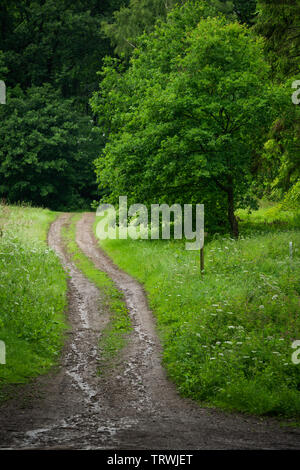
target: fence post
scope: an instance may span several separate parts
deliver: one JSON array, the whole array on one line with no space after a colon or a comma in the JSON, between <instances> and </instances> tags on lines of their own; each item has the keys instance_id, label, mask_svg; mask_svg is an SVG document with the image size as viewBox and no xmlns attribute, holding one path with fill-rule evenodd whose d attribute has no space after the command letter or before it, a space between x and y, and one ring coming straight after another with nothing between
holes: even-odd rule
<instances>
[{"instance_id":1,"label":"fence post","mask_svg":"<svg viewBox=\"0 0 300 470\"><path fill-rule=\"evenodd\" d=\"M204 245L200 250L200 267L201 275L205 274L204 273Z\"/></svg>"}]
</instances>

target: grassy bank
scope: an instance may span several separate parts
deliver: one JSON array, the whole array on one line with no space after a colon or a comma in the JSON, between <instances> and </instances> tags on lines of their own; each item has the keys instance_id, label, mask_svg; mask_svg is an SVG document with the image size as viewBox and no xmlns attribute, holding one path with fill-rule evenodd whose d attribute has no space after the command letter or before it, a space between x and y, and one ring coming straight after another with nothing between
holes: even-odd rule
<instances>
[{"instance_id":1,"label":"grassy bank","mask_svg":"<svg viewBox=\"0 0 300 470\"><path fill-rule=\"evenodd\" d=\"M99 373L112 366L117 354L127 343L128 335L132 329L130 320L125 303L123 299L123 295L116 289L111 279L103 272L97 269L92 262L84 254L77 245L75 240L76 234L76 224L83 215L79 213L72 216L69 225L63 229L62 233L65 240L67 250L72 259L77 267L82 271L85 276L99 288L101 296L101 307L105 308L109 314L110 318L107 326L102 332L99 344L100 352L101 350L99 365Z\"/></svg>"},{"instance_id":2,"label":"grassy bank","mask_svg":"<svg viewBox=\"0 0 300 470\"><path fill-rule=\"evenodd\" d=\"M164 350L163 360L169 375L183 395L210 405L263 415L276 415L295 418L300 416L300 366L292 362L292 342L300 337L300 232L297 217L289 213L274 214L275 209L263 209L249 216L244 210L239 213L241 220L241 236L238 241L225 237L215 237L207 242L205 248L205 273L202 279L199 273L199 253L186 251L181 241L105 240L100 244L117 264L143 283L148 294L150 304L157 319ZM289 244L292 240L294 248L293 259L289 258Z\"/></svg>"},{"instance_id":3,"label":"grassy bank","mask_svg":"<svg viewBox=\"0 0 300 470\"><path fill-rule=\"evenodd\" d=\"M0 393L3 399L6 395L5 385L10 384L25 383L33 377L46 372L57 360L62 344L62 333L65 327L63 312L66 305L66 278L57 256L47 247L47 232L52 221L56 218L57 214L52 211L28 207L0 205L0 340L5 342L6 350L6 364L0 364Z\"/></svg>"}]
</instances>

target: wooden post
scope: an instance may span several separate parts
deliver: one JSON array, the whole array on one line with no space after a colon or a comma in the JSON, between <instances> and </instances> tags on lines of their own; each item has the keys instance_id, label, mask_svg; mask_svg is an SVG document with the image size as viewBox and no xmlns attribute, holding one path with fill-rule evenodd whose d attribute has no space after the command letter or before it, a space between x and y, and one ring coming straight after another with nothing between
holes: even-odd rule
<instances>
[{"instance_id":1,"label":"wooden post","mask_svg":"<svg viewBox=\"0 0 300 470\"><path fill-rule=\"evenodd\" d=\"M200 270L202 276L204 273L204 245L200 250Z\"/></svg>"}]
</instances>

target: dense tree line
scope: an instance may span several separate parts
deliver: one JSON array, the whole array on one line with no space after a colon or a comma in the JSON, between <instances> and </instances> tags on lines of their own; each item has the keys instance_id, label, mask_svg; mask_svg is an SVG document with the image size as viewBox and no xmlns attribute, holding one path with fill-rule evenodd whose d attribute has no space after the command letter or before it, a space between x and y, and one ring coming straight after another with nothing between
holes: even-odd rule
<instances>
[{"instance_id":1,"label":"dense tree line","mask_svg":"<svg viewBox=\"0 0 300 470\"><path fill-rule=\"evenodd\" d=\"M114 10L124 3L120 1L86 0L0 0L0 78L5 80L8 92L7 106L0 106L0 196L12 202L24 200L58 209L63 208L75 208L87 206L96 197L97 191L94 175L93 163L102 145L102 134L94 128L92 115L88 102L92 93L97 87L97 72L101 67L103 57L113 52L109 40L101 33L101 23L105 18L109 18Z\"/></svg>"},{"instance_id":2,"label":"dense tree line","mask_svg":"<svg viewBox=\"0 0 300 470\"><path fill-rule=\"evenodd\" d=\"M146 1L139 3L132 0L127 7L114 14L115 22L104 27L124 60L108 59L102 71L100 90L91 101L94 112L98 114L100 127L105 131L107 142L97 162L98 181L104 197L116 204L119 193L127 194L132 200L150 204L154 202L203 202L206 207L206 223L210 230L230 230L234 236L238 236L238 225L234 212L237 207L255 206L258 198L266 194L270 197L282 197L299 179L299 108L291 104L292 82L300 68L294 56L297 52L299 17L298 0L289 2L288 6L251 2L192 1L184 2L166 13L166 18L156 22L154 29L144 24L145 34L139 37L133 27L141 13L139 9L151 3ZM132 24L132 29L124 27L125 17L128 25ZM291 61L287 62L287 42ZM155 3L162 8L164 1ZM128 34L125 39L120 33ZM280 24L280 34L276 34Z\"/></svg>"},{"instance_id":3,"label":"dense tree line","mask_svg":"<svg viewBox=\"0 0 300 470\"><path fill-rule=\"evenodd\" d=\"M300 38L300 0L201 0L73 0L2 0L0 7L0 78L6 81L8 92L7 106L0 106L0 195L12 202L22 200L59 209L85 207L94 199L116 202L119 195L126 193L133 202L205 203L209 230L230 230L235 236L239 233L233 210L241 206L254 206L258 197L265 195L276 200L299 201L300 151L300 128L299 107L291 103L292 83L300 78L299 54Z\"/></svg>"}]
</instances>

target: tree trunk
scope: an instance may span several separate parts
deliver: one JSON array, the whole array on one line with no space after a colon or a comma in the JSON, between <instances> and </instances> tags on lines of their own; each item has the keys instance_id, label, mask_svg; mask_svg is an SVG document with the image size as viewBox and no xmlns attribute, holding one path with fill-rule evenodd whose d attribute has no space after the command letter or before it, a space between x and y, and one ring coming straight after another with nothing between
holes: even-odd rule
<instances>
[{"instance_id":1,"label":"tree trunk","mask_svg":"<svg viewBox=\"0 0 300 470\"><path fill-rule=\"evenodd\" d=\"M231 230L231 234L234 238L238 238L239 235L238 222L237 218L235 217L234 210L234 196L232 187L230 187L227 192L228 196L228 217L230 225Z\"/></svg>"}]
</instances>

